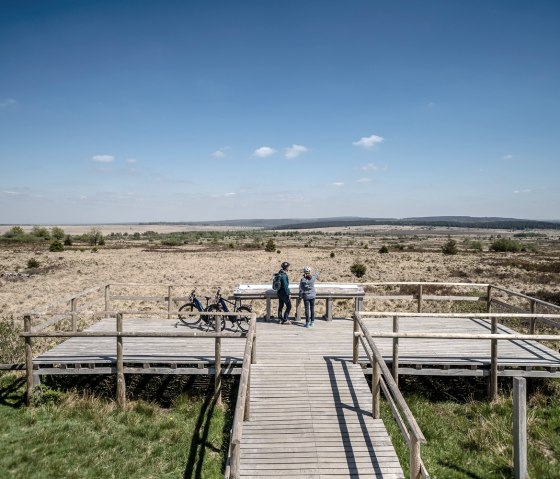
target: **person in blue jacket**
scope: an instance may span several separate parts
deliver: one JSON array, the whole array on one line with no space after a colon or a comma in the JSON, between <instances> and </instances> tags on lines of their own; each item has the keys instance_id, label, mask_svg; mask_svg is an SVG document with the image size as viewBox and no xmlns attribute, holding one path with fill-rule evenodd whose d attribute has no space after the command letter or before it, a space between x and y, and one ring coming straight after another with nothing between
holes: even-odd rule
<instances>
[{"instance_id":1,"label":"person in blue jacket","mask_svg":"<svg viewBox=\"0 0 560 479\"><path fill-rule=\"evenodd\" d=\"M311 276L311 267L306 266L303 271L304 274L300 280L299 289L299 298L303 299L305 308L306 328L312 327L314 325L315 315L314 309L316 296L315 282L320 273L318 272Z\"/></svg>"},{"instance_id":2,"label":"person in blue jacket","mask_svg":"<svg viewBox=\"0 0 560 479\"><path fill-rule=\"evenodd\" d=\"M288 324L288 317L292 307L290 298L289 279L287 273L290 265L288 262L284 262L281 264L281 268L279 272L281 283L281 287L278 289L277 294L279 300L278 309L278 318L281 324ZM281 314L284 307L286 307L284 313L285 314Z\"/></svg>"}]
</instances>

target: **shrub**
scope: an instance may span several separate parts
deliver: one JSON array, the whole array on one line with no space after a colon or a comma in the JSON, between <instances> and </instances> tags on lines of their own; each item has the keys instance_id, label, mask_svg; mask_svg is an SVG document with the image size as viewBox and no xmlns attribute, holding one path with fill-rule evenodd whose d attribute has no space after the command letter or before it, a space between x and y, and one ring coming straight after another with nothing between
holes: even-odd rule
<instances>
[{"instance_id":1,"label":"shrub","mask_svg":"<svg viewBox=\"0 0 560 479\"><path fill-rule=\"evenodd\" d=\"M3 339L0 342L0 364L7 364L23 362L24 360L24 345L19 336L19 331L14 318L11 316L9 317L0 317L0 337Z\"/></svg>"},{"instance_id":2,"label":"shrub","mask_svg":"<svg viewBox=\"0 0 560 479\"><path fill-rule=\"evenodd\" d=\"M92 253L96 253L98 252L98 248L97 247L93 247L91 251Z\"/></svg>"},{"instance_id":3,"label":"shrub","mask_svg":"<svg viewBox=\"0 0 560 479\"><path fill-rule=\"evenodd\" d=\"M457 244L456 240L449 238L447 242L442 246L442 250L443 254L448 255L456 255L458 252Z\"/></svg>"},{"instance_id":4,"label":"shrub","mask_svg":"<svg viewBox=\"0 0 560 479\"><path fill-rule=\"evenodd\" d=\"M265 246L265 251L270 252L274 252L276 249L276 245L273 239L271 237L267 242Z\"/></svg>"},{"instance_id":5,"label":"shrub","mask_svg":"<svg viewBox=\"0 0 560 479\"><path fill-rule=\"evenodd\" d=\"M387 246L385 245L383 245L379 250L378 252L382 254L390 253L389 252L389 250Z\"/></svg>"},{"instance_id":6,"label":"shrub","mask_svg":"<svg viewBox=\"0 0 560 479\"><path fill-rule=\"evenodd\" d=\"M40 265L39 261L34 258L30 258L27 262L27 268L30 269L38 268Z\"/></svg>"},{"instance_id":7,"label":"shrub","mask_svg":"<svg viewBox=\"0 0 560 479\"><path fill-rule=\"evenodd\" d=\"M360 278L364 276L366 272L367 268L364 264L358 261L355 261L350 268L351 272L358 278Z\"/></svg>"},{"instance_id":8,"label":"shrub","mask_svg":"<svg viewBox=\"0 0 560 479\"><path fill-rule=\"evenodd\" d=\"M102 235L101 231L97 228L92 228L88 234L87 233L87 237L88 243L92 246L94 246L98 244L102 237Z\"/></svg>"},{"instance_id":9,"label":"shrub","mask_svg":"<svg viewBox=\"0 0 560 479\"><path fill-rule=\"evenodd\" d=\"M58 227L53 227L51 230L51 234L52 238L57 240L62 241L65 236L64 230L62 228Z\"/></svg>"},{"instance_id":10,"label":"shrub","mask_svg":"<svg viewBox=\"0 0 560 479\"><path fill-rule=\"evenodd\" d=\"M330 254L330 258L334 258L335 256L335 252L331 252Z\"/></svg>"},{"instance_id":11,"label":"shrub","mask_svg":"<svg viewBox=\"0 0 560 479\"><path fill-rule=\"evenodd\" d=\"M491 243L490 250L497 252L520 252L522 249L522 245L519 241L507 238L501 238Z\"/></svg>"},{"instance_id":12,"label":"shrub","mask_svg":"<svg viewBox=\"0 0 560 479\"><path fill-rule=\"evenodd\" d=\"M72 246L73 242L71 236L69 235L68 234L64 240L64 246Z\"/></svg>"},{"instance_id":13,"label":"shrub","mask_svg":"<svg viewBox=\"0 0 560 479\"><path fill-rule=\"evenodd\" d=\"M105 243L105 238L102 236L101 236L98 242L98 245L101 246L105 246L106 242Z\"/></svg>"},{"instance_id":14,"label":"shrub","mask_svg":"<svg viewBox=\"0 0 560 479\"><path fill-rule=\"evenodd\" d=\"M49 250L52 252L60 252L64 251L64 248L63 243L58 240L54 240L50 245Z\"/></svg>"},{"instance_id":15,"label":"shrub","mask_svg":"<svg viewBox=\"0 0 560 479\"><path fill-rule=\"evenodd\" d=\"M13 226L10 230L5 233L4 234L5 237L10 238L18 237L22 237L26 234L25 233L22 227L18 226Z\"/></svg>"},{"instance_id":16,"label":"shrub","mask_svg":"<svg viewBox=\"0 0 560 479\"><path fill-rule=\"evenodd\" d=\"M162 245L167 246L179 246L183 244L181 240L177 238L167 238L169 239L162 240L161 243Z\"/></svg>"},{"instance_id":17,"label":"shrub","mask_svg":"<svg viewBox=\"0 0 560 479\"><path fill-rule=\"evenodd\" d=\"M235 244L232 242L231 241L228 245L228 246L230 249L234 249L235 248Z\"/></svg>"},{"instance_id":18,"label":"shrub","mask_svg":"<svg viewBox=\"0 0 560 479\"><path fill-rule=\"evenodd\" d=\"M34 236L45 239L46 240L51 238L50 234L47 228L44 227L34 226L31 233Z\"/></svg>"}]
</instances>

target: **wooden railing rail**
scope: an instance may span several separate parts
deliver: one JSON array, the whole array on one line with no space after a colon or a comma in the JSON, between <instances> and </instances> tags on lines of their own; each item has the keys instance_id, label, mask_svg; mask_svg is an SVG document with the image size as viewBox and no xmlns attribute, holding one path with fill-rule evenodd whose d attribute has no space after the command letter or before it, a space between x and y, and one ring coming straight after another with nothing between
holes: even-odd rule
<instances>
[{"instance_id":1,"label":"wooden railing rail","mask_svg":"<svg viewBox=\"0 0 560 479\"><path fill-rule=\"evenodd\" d=\"M250 395L251 365L256 363L256 316L253 312L246 341L243 359L243 363L232 427L230 444L225 474L225 479L240 479L240 452L243 424L244 421L250 421Z\"/></svg>"},{"instance_id":2,"label":"wooden railing rail","mask_svg":"<svg viewBox=\"0 0 560 479\"><path fill-rule=\"evenodd\" d=\"M123 339L128 337L189 338L214 338L215 344L215 391L217 403L221 402L221 377L222 373L221 360L221 338L246 338L250 333L229 333L221 331L221 318L235 313L221 313L217 312L207 313L192 312L188 315L211 315L220 318L216 323L214 332L188 331L157 332L153 331L124 331L124 314L135 314L136 312L127 311L123 312L116 312L116 331L110 331L54 331L49 332L33 330L32 325L32 315L24 315L24 331L19 335L25 340L25 361L27 380L26 401L28 405L32 403L33 387L33 361L32 344L33 338L43 338L50 337L54 338L91 337L115 337L117 345L116 351L117 381L117 401L121 407L126 407L126 387L124 377L124 367L123 360L124 348ZM252 312L251 319L251 342L253 343L256 337L255 325L257 316ZM150 311L151 315L156 314ZM145 313L145 311L137 314Z\"/></svg>"},{"instance_id":3,"label":"wooden railing rail","mask_svg":"<svg viewBox=\"0 0 560 479\"><path fill-rule=\"evenodd\" d=\"M409 467L411 479L430 478L421 458L420 445L427 441L424 436L390 372L379 350L373 341L372 337L361 318L361 313L354 312L353 363L357 364L359 357L359 344L361 343L372 365L372 414L375 419L380 419L380 390L382 390L394 417L409 448Z\"/></svg>"},{"instance_id":4,"label":"wooden railing rail","mask_svg":"<svg viewBox=\"0 0 560 479\"><path fill-rule=\"evenodd\" d=\"M393 377L398 385L399 356L398 345L399 338L450 339L466 339L491 340L489 396L490 400L496 400L498 391L498 341L503 340L509 341L520 340L551 341L560 341L560 334L498 334L498 318L520 318L539 319L560 329L560 314L503 313L442 313L364 312L360 312L360 317L393 317L393 332L377 332L371 333L373 337L393 339L392 361ZM398 325L401 317L458 318L482 318L491 320L490 326L491 334L445 333L399 332Z\"/></svg>"}]
</instances>

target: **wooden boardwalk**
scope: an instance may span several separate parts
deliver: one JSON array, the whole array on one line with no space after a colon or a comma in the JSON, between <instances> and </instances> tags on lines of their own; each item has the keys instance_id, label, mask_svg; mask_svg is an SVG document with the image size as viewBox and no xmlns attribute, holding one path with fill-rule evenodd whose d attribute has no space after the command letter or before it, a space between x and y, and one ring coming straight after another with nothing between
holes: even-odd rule
<instances>
[{"instance_id":1,"label":"wooden boardwalk","mask_svg":"<svg viewBox=\"0 0 560 479\"><path fill-rule=\"evenodd\" d=\"M325 356L351 361L352 349L352 319L337 319L331 322L317 320L315 328L307 330L301 325L281 326L274 322L258 322L257 348L259 364L293 364L312 361L322 361ZM400 374L479 375L487 374L490 364L490 340L401 339L399 343ZM213 339L163 338L124 338L124 359L126 372L163 372L179 374L194 373L207 374L214 363L214 343ZM70 339L35 358L34 363L42 374L72 373L115 373L116 347L114 338L78 338ZM518 375L529 376L560 377L560 354L537 341L499 341L498 354L499 375L506 376ZM404 318L400 320L400 332L477 333L490 333L489 320L460 318ZM176 326L177 320L124 318L124 331L189 331L186 326ZM240 365L243 353L244 339L224 339L222 343L222 362L225 368ZM388 318L364 318L369 331L392 332L392 320ZM392 361L392 339L378 337L375 341L387 363ZM87 330L96 331L115 331L115 319L103 319ZM498 327L500 333L507 334L513 331L503 326ZM362 350L360 362L367 365L367 359Z\"/></svg>"}]
</instances>

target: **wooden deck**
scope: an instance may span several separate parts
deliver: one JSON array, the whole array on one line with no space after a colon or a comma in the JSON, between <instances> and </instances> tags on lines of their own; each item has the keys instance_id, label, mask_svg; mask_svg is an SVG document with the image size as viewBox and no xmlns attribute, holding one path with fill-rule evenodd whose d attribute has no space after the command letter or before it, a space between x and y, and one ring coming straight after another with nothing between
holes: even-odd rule
<instances>
[{"instance_id":1,"label":"wooden deck","mask_svg":"<svg viewBox=\"0 0 560 479\"><path fill-rule=\"evenodd\" d=\"M281 326L275 322L258 321L257 352L259 363L283 365L312 361L323 361L325 356L342 360L352 360L352 319L338 319L329 323L319 319L313 329L304 329L301 322L290 326ZM487 375L490 367L490 340L403 339L399 340L399 373L404 374L429 375ZM125 373L208 374L214 365L214 339L196 338L124 338ZM114 338L72 338L35 358L34 363L40 374L99 374L115 372L116 346ZM499 376L516 376L560 377L560 353L535 341L500 341L498 347ZM400 318L400 332L490 333L490 325L488 320L459 318ZM236 373L235 367L240 365L244 346L244 339L222 339L222 363L226 373ZM124 331L174 331L177 320L124 318ZM369 331L392 332L392 318L365 318ZM388 364L392 361L392 339L378 337L375 341ZM103 319L87 330L94 331L115 331L115 319ZM507 334L513 331L503 326L499 326L499 333ZM359 362L367 366L367 359L363 351ZM177 326L177 331L189 331L186 326Z\"/></svg>"}]
</instances>

